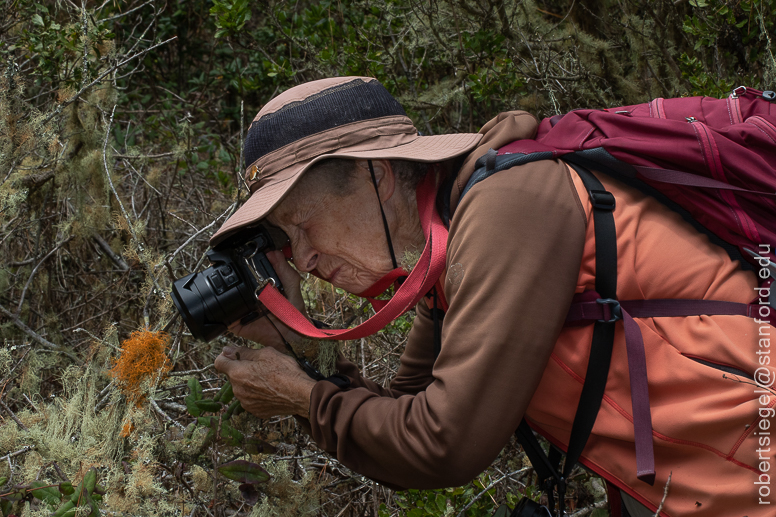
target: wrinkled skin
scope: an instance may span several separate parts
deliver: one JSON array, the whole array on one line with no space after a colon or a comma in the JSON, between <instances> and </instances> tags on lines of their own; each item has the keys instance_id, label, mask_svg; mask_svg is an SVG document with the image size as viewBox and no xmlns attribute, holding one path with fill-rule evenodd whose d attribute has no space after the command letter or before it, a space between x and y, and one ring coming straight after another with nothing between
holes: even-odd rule
<instances>
[{"instance_id":1,"label":"wrinkled skin","mask_svg":"<svg viewBox=\"0 0 776 517\"><path fill-rule=\"evenodd\" d=\"M298 185L267 217L269 222L281 228L290 238L295 269L286 262L279 251L267 254L283 285L287 297L300 312L306 314L300 288L301 277L297 271L315 272L335 285L352 293L361 293L393 269L374 187L366 162L359 162L352 190L344 197L311 182ZM267 347L260 350L226 347L215 361L215 368L229 377L235 394L246 410L260 417L295 415L308 417L310 394L315 384L286 353L286 348L278 332L291 344L301 337L271 315L245 325L235 324L230 327L231 332ZM404 193L396 181L389 161L373 161L380 197L397 254L402 250L423 247L424 241L413 193ZM266 319L271 317L277 330Z\"/></svg>"},{"instance_id":2,"label":"wrinkled skin","mask_svg":"<svg viewBox=\"0 0 776 517\"><path fill-rule=\"evenodd\" d=\"M298 415L307 417L309 412L309 397L315 382L304 373L290 356L282 354L271 347L259 349L225 347L222 352L216 359L215 366L218 371L227 375L232 383L235 397L240 401L244 409L261 418L266 418L278 415ZM236 359L239 352L240 360Z\"/></svg>"}]
</instances>

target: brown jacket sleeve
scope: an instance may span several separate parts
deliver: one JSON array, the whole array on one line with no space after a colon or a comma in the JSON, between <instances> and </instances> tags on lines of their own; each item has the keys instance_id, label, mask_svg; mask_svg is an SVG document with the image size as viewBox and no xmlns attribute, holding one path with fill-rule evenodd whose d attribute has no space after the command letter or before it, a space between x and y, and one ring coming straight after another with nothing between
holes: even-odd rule
<instances>
[{"instance_id":1,"label":"brown jacket sleeve","mask_svg":"<svg viewBox=\"0 0 776 517\"><path fill-rule=\"evenodd\" d=\"M407 488L428 488L461 485L474 477L491 463L515 430L535 390L565 318L578 275L585 233L585 217L565 165L552 161L541 161L500 172L477 185L466 195L454 214L449 234L445 291L449 306L442 329L442 350L432 369L433 381L422 391L401 396L383 396L362 388L344 391L327 382L318 382L312 391L310 411L312 434L317 443L347 466L371 478ZM425 385L424 374L434 357L422 313L417 332L410 336L407 353L414 356L403 361L397 391L411 393Z\"/></svg>"},{"instance_id":2,"label":"brown jacket sleeve","mask_svg":"<svg viewBox=\"0 0 776 517\"><path fill-rule=\"evenodd\" d=\"M352 388L360 387L383 396L397 397L408 394L416 394L424 389L433 381L432 370L434 363L433 347L432 343L433 335L433 325L428 307L424 303L420 303L416 308L417 315L408 336L408 342L400 359L400 366L397 374L391 382L389 389L384 388L378 384L362 376L358 366L347 359L340 353L337 359L336 366L337 372L350 378Z\"/></svg>"}]
</instances>

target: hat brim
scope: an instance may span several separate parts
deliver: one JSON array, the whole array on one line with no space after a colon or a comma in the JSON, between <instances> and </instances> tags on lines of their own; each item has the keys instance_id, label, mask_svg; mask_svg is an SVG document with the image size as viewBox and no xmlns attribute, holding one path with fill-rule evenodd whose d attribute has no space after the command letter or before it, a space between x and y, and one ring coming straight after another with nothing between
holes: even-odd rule
<instances>
[{"instance_id":1,"label":"hat brim","mask_svg":"<svg viewBox=\"0 0 776 517\"><path fill-rule=\"evenodd\" d=\"M249 198L224 224L210 239L211 246L215 246L241 229L256 225L272 211L291 190L296 183L311 166L320 161L333 158L362 159L399 159L429 163L439 162L456 157L473 150L482 138L482 134L460 133L459 134L420 136L406 144L383 149L367 149L361 150L356 146L317 156L313 159L295 164L267 178L266 183L253 193Z\"/></svg>"}]
</instances>

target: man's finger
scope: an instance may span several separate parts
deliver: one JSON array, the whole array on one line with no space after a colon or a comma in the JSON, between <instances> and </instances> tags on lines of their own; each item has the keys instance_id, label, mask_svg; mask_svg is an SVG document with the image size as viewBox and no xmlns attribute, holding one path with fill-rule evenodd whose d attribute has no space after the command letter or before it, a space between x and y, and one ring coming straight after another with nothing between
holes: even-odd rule
<instances>
[{"instance_id":1,"label":"man's finger","mask_svg":"<svg viewBox=\"0 0 776 517\"><path fill-rule=\"evenodd\" d=\"M239 360L244 361L259 361L260 349L256 349L241 347L235 351L235 355L239 354Z\"/></svg>"},{"instance_id":2,"label":"man's finger","mask_svg":"<svg viewBox=\"0 0 776 517\"><path fill-rule=\"evenodd\" d=\"M226 356L223 353L215 358L214 365L215 369L220 373L226 374L228 377L230 369L234 366L236 361Z\"/></svg>"}]
</instances>

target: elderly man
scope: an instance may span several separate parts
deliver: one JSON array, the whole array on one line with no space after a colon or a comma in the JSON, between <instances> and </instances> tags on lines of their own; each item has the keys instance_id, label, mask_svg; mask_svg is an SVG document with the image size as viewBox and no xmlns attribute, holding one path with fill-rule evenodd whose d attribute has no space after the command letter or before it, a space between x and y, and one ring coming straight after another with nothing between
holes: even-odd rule
<instances>
[{"instance_id":1,"label":"elderly man","mask_svg":"<svg viewBox=\"0 0 776 517\"><path fill-rule=\"evenodd\" d=\"M486 124L479 133L421 137L399 105L375 79L347 77L310 82L290 89L268 103L255 118L245 142L247 177L253 193L247 202L213 237L213 244L265 219L290 237L294 268L316 275L354 294L371 292L395 271L403 256L414 256L426 246L428 222L417 206L434 202L438 215L449 219L444 272L419 305L397 376L386 389L362 377L356 367L340 356L336 367L351 385L310 379L284 351L283 339L292 343L302 337L275 318L232 327L237 334L267 346L259 350L226 348L216 361L216 369L227 374L242 405L257 416L294 415L307 419L316 444L355 471L392 486L415 488L454 486L468 482L491 463L523 419L559 447L565 450L585 374L593 331L591 326L563 327L573 295L595 288L595 243L590 204L582 179L562 161L544 160L498 172L461 196L478 158L489 150L535 134L537 121L525 112L505 112ZM715 365L723 364L740 372L753 372L757 367L757 325L747 317L648 318L640 322L648 360L657 478L653 486L637 480L627 363L621 330L617 330L604 403L580 461L620 489L629 515L652 514L661 502L669 473L672 485L661 515L773 515L757 503L758 437L748 430L757 419L758 395L744 383L727 381ZM618 291L625 299L700 298L748 302L757 283L754 273L741 270L725 253L659 203L611 179L598 178L617 199ZM304 314L299 275L278 251L269 256L293 305Z\"/></svg>"}]
</instances>

